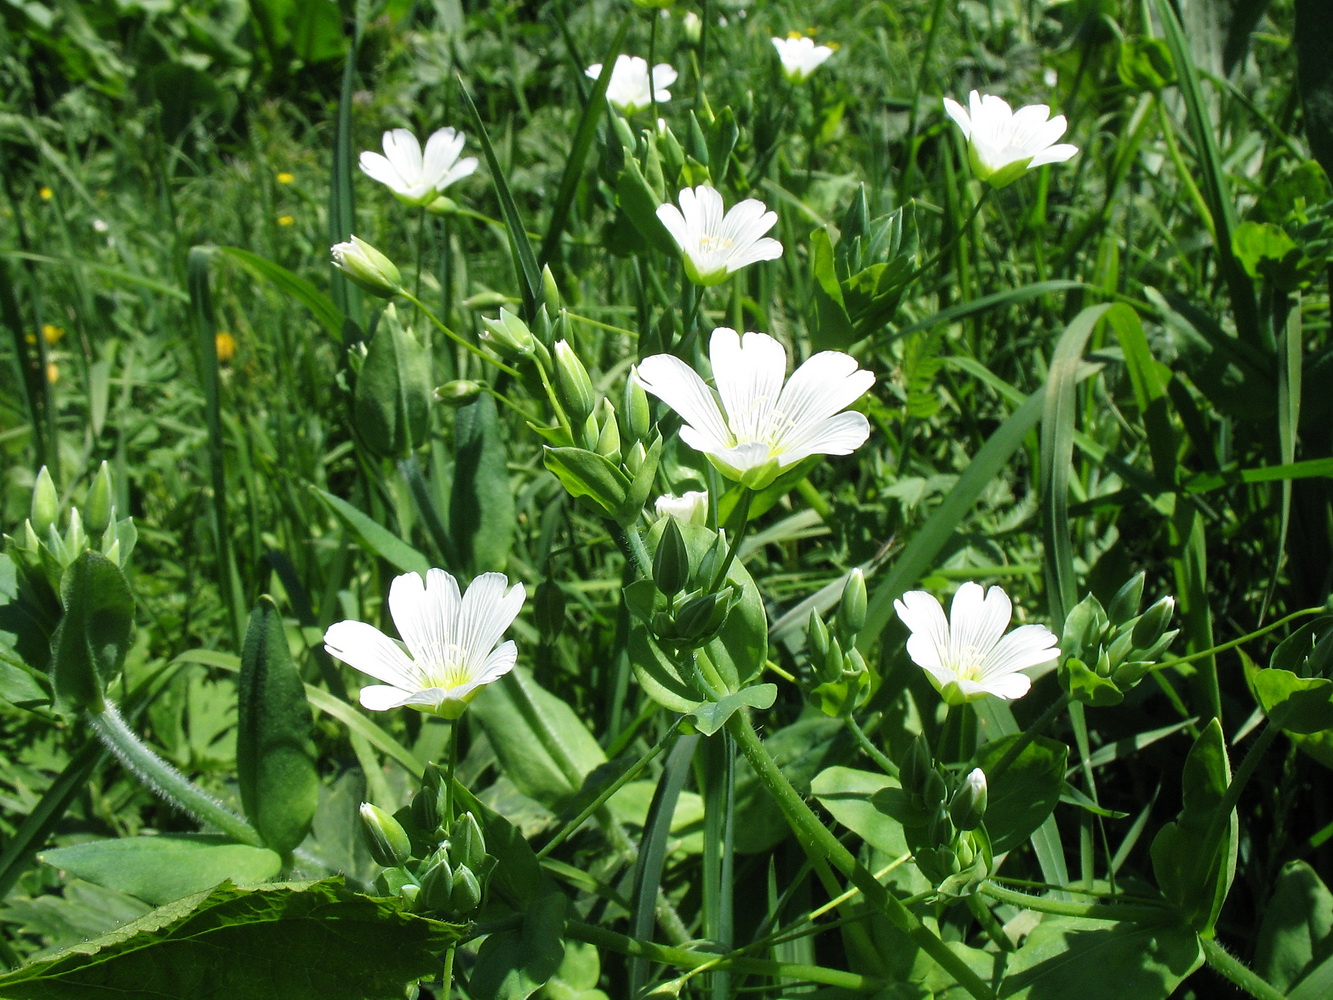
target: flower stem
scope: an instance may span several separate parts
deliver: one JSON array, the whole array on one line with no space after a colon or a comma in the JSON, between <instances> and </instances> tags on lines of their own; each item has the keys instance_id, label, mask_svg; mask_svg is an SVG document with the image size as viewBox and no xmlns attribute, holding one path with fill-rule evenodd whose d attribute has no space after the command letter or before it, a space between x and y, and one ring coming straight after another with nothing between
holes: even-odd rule
<instances>
[{"instance_id":1,"label":"flower stem","mask_svg":"<svg viewBox=\"0 0 1333 1000\"><path fill-rule=\"evenodd\" d=\"M899 769L889 758L876 747L856 720L851 710L851 703L854 699L849 696L847 708L843 714L844 720L858 743L867 756L887 774L892 777L898 777Z\"/></svg>"},{"instance_id":2,"label":"flower stem","mask_svg":"<svg viewBox=\"0 0 1333 1000\"><path fill-rule=\"evenodd\" d=\"M88 723L99 738L124 765L159 797L238 842L255 846L265 846L262 837L248 822L192 783L182 774L152 751L129 728L113 703L105 700L101 711L89 711L86 716Z\"/></svg>"},{"instance_id":3,"label":"flower stem","mask_svg":"<svg viewBox=\"0 0 1333 1000\"><path fill-rule=\"evenodd\" d=\"M444 805L444 825L448 828L452 828L454 817L454 806L453 797L456 763L458 756L460 720L456 719L449 721L450 731L447 751L445 800Z\"/></svg>"},{"instance_id":4,"label":"flower stem","mask_svg":"<svg viewBox=\"0 0 1333 1000\"><path fill-rule=\"evenodd\" d=\"M400 287L397 293L416 306L435 328L463 348L486 362L515 377L519 377L519 372L490 355L449 328L415 295Z\"/></svg>"},{"instance_id":5,"label":"flower stem","mask_svg":"<svg viewBox=\"0 0 1333 1000\"><path fill-rule=\"evenodd\" d=\"M1186 656L1161 662L1152 669L1156 671L1188 663L1200 659L1206 658L1242 645L1247 642L1267 634L1299 618L1329 613L1326 606L1317 606L1294 612L1242 637L1227 642Z\"/></svg>"},{"instance_id":6,"label":"flower stem","mask_svg":"<svg viewBox=\"0 0 1333 1000\"><path fill-rule=\"evenodd\" d=\"M1286 1000L1286 996L1264 980L1228 952L1214 940L1209 938L1200 939L1207 964L1239 988L1258 1000Z\"/></svg>"},{"instance_id":7,"label":"flower stem","mask_svg":"<svg viewBox=\"0 0 1333 1000\"><path fill-rule=\"evenodd\" d=\"M738 551L748 522L749 513L753 497L753 490L745 489L730 520L735 524L733 535L725 558L713 580L710 588L711 592L716 592L724 583Z\"/></svg>"},{"instance_id":8,"label":"flower stem","mask_svg":"<svg viewBox=\"0 0 1333 1000\"><path fill-rule=\"evenodd\" d=\"M993 190L988 184L983 184L982 192L964 222L957 228L949 241L927 261L916 269L903 284L908 285L932 268L949 253L958 242L969 230L972 223L988 200Z\"/></svg>"},{"instance_id":9,"label":"flower stem","mask_svg":"<svg viewBox=\"0 0 1333 1000\"><path fill-rule=\"evenodd\" d=\"M1061 916L1152 924L1165 923L1175 919L1174 910L1164 905L1141 905L1110 903L1081 903L1038 896L1006 888L988 879L981 884L979 892L995 900L1029 910Z\"/></svg>"},{"instance_id":10,"label":"flower stem","mask_svg":"<svg viewBox=\"0 0 1333 1000\"><path fill-rule=\"evenodd\" d=\"M927 927L878 881L822 823L794 788L762 743L746 711L735 712L728 721L727 726L756 776L774 798L808 853L825 858L858 888L869 903L884 914L976 1000L994 1000L996 994L938 936Z\"/></svg>"}]
</instances>

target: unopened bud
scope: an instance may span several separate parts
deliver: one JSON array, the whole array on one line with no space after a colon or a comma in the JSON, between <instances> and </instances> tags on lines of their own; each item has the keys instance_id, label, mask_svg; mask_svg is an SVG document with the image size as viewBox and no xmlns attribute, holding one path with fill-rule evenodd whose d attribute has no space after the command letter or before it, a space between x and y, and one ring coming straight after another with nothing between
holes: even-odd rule
<instances>
[{"instance_id":1,"label":"unopened bud","mask_svg":"<svg viewBox=\"0 0 1333 1000\"><path fill-rule=\"evenodd\" d=\"M689 577L690 570L688 552L676 518L668 518L665 522L654 556L652 571L654 582L660 592L669 598L673 597L683 589Z\"/></svg>"},{"instance_id":2,"label":"unopened bud","mask_svg":"<svg viewBox=\"0 0 1333 1000\"><path fill-rule=\"evenodd\" d=\"M450 835L450 851L457 864L475 870L481 867L486 857L486 845L483 832L478 822L471 812L466 812L455 819Z\"/></svg>"},{"instance_id":3,"label":"unopened bud","mask_svg":"<svg viewBox=\"0 0 1333 1000\"><path fill-rule=\"evenodd\" d=\"M403 828L394 817L368 802L363 802L359 809L362 831L371 854L375 861L386 868L401 867L411 856L411 842Z\"/></svg>"},{"instance_id":4,"label":"unopened bud","mask_svg":"<svg viewBox=\"0 0 1333 1000\"><path fill-rule=\"evenodd\" d=\"M1111 600L1107 612L1110 622L1114 625L1124 624L1137 615L1144 589L1146 574L1141 571L1128 580L1119 590Z\"/></svg>"},{"instance_id":5,"label":"unopened bud","mask_svg":"<svg viewBox=\"0 0 1333 1000\"><path fill-rule=\"evenodd\" d=\"M474 401L484 390L483 386L478 382L468 379L451 380L433 390L436 400L451 408L460 408Z\"/></svg>"},{"instance_id":6,"label":"unopened bud","mask_svg":"<svg viewBox=\"0 0 1333 1000\"><path fill-rule=\"evenodd\" d=\"M561 307L561 299L558 288L552 273L548 265L543 265L541 277L543 304L551 314L557 314Z\"/></svg>"},{"instance_id":7,"label":"unopened bud","mask_svg":"<svg viewBox=\"0 0 1333 1000\"><path fill-rule=\"evenodd\" d=\"M1158 642L1167 629L1174 612L1175 603L1173 597L1166 596L1154 603L1140 618L1134 627L1132 634L1134 647L1138 649L1148 649Z\"/></svg>"},{"instance_id":8,"label":"unopened bud","mask_svg":"<svg viewBox=\"0 0 1333 1000\"><path fill-rule=\"evenodd\" d=\"M829 641L822 664L822 668L819 672L822 680L829 681L834 681L841 678L844 661L841 645L836 637L832 637Z\"/></svg>"},{"instance_id":9,"label":"unopened bud","mask_svg":"<svg viewBox=\"0 0 1333 1000\"><path fill-rule=\"evenodd\" d=\"M614 463L618 464L621 457L621 444L618 424L615 412L609 401L603 398L599 407L600 429L594 448L596 453L609 459Z\"/></svg>"},{"instance_id":10,"label":"unopened bud","mask_svg":"<svg viewBox=\"0 0 1333 1000\"><path fill-rule=\"evenodd\" d=\"M864 626L867 609L867 595L863 572L859 567L850 572L845 583L838 611L838 622L847 639L855 635Z\"/></svg>"},{"instance_id":11,"label":"unopened bud","mask_svg":"<svg viewBox=\"0 0 1333 1000\"><path fill-rule=\"evenodd\" d=\"M42 466L36 478L33 489L29 520L38 536L45 536L56 523L59 510L59 499L52 479L46 466Z\"/></svg>"},{"instance_id":12,"label":"unopened bud","mask_svg":"<svg viewBox=\"0 0 1333 1000\"><path fill-rule=\"evenodd\" d=\"M688 44L695 46L699 44L702 34L702 19L693 11L687 11L682 18L682 28L683 34Z\"/></svg>"},{"instance_id":13,"label":"unopened bud","mask_svg":"<svg viewBox=\"0 0 1333 1000\"><path fill-rule=\"evenodd\" d=\"M338 243L331 248L332 262L339 269L354 283L366 291L383 298L392 298L401 287L401 274L391 260L368 243L352 235L349 242Z\"/></svg>"},{"instance_id":14,"label":"unopened bud","mask_svg":"<svg viewBox=\"0 0 1333 1000\"><path fill-rule=\"evenodd\" d=\"M807 637L812 653L812 660L822 663L828 651L830 638L829 630L816 610L812 610L807 630Z\"/></svg>"},{"instance_id":15,"label":"unopened bud","mask_svg":"<svg viewBox=\"0 0 1333 1000\"><path fill-rule=\"evenodd\" d=\"M499 318L494 320L483 317L481 321L485 330L481 338L490 342L503 352L525 356L533 354L537 343L528 326L515 314L501 307Z\"/></svg>"},{"instance_id":16,"label":"unopened bud","mask_svg":"<svg viewBox=\"0 0 1333 1000\"><path fill-rule=\"evenodd\" d=\"M94 536L101 536L110 524L113 516L113 493L110 469L107 462L103 460L94 479L83 508L87 531Z\"/></svg>"},{"instance_id":17,"label":"unopened bud","mask_svg":"<svg viewBox=\"0 0 1333 1000\"><path fill-rule=\"evenodd\" d=\"M967 776L952 798L949 808L950 818L958 829L968 831L975 829L982 821L987 807L988 795L986 776L980 768L974 768Z\"/></svg>"},{"instance_id":18,"label":"unopened bud","mask_svg":"<svg viewBox=\"0 0 1333 1000\"><path fill-rule=\"evenodd\" d=\"M596 402L591 380L585 367L571 346L563 339L554 344L554 354L557 396L573 424L582 424L593 412Z\"/></svg>"},{"instance_id":19,"label":"unopened bud","mask_svg":"<svg viewBox=\"0 0 1333 1000\"><path fill-rule=\"evenodd\" d=\"M676 618L676 632L682 639L695 640L711 635L721 623L717 618L719 610L725 617L726 606L724 602L719 602L717 594L704 594L692 599L682 607Z\"/></svg>"},{"instance_id":20,"label":"unopened bud","mask_svg":"<svg viewBox=\"0 0 1333 1000\"><path fill-rule=\"evenodd\" d=\"M651 429L651 414L647 395L637 377L636 373L633 369L626 381L622 402L625 429L629 438L638 441L646 439Z\"/></svg>"},{"instance_id":21,"label":"unopened bud","mask_svg":"<svg viewBox=\"0 0 1333 1000\"><path fill-rule=\"evenodd\" d=\"M455 869L453 887L449 902L449 909L456 914L468 914L481 903L482 889L479 880L469 866L463 866Z\"/></svg>"},{"instance_id":22,"label":"unopened bud","mask_svg":"<svg viewBox=\"0 0 1333 1000\"><path fill-rule=\"evenodd\" d=\"M423 907L430 910L451 910L451 899L457 876L444 852L439 850L432 858L430 863L420 878L420 897Z\"/></svg>"}]
</instances>

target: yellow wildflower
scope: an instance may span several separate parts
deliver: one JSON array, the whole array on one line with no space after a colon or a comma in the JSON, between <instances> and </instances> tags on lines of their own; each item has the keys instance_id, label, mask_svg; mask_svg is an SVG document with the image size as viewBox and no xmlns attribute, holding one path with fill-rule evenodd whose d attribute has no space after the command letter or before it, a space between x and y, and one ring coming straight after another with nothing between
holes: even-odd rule
<instances>
[{"instance_id":1,"label":"yellow wildflower","mask_svg":"<svg viewBox=\"0 0 1333 1000\"><path fill-rule=\"evenodd\" d=\"M280 216L277 220L278 224L285 227L293 225L295 221L294 216L287 214Z\"/></svg>"},{"instance_id":2,"label":"yellow wildflower","mask_svg":"<svg viewBox=\"0 0 1333 1000\"><path fill-rule=\"evenodd\" d=\"M50 362L47 366L46 372L48 383L53 385L59 380L59 371L58 367L54 362Z\"/></svg>"},{"instance_id":3,"label":"yellow wildflower","mask_svg":"<svg viewBox=\"0 0 1333 1000\"><path fill-rule=\"evenodd\" d=\"M218 331L215 336L215 349L218 361L222 364L228 364L234 356L237 346L236 339L227 331Z\"/></svg>"},{"instance_id":4,"label":"yellow wildflower","mask_svg":"<svg viewBox=\"0 0 1333 1000\"><path fill-rule=\"evenodd\" d=\"M42 335L47 344L54 347L63 337L65 333L64 329L53 324L48 323L43 325L42 330Z\"/></svg>"},{"instance_id":5,"label":"yellow wildflower","mask_svg":"<svg viewBox=\"0 0 1333 1000\"><path fill-rule=\"evenodd\" d=\"M39 190L39 195L42 200L49 200L53 198L53 190L48 186L43 185Z\"/></svg>"},{"instance_id":6,"label":"yellow wildflower","mask_svg":"<svg viewBox=\"0 0 1333 1000\"><path fill-rule=\"evenodd\" d=\"M284 185L289 185L293 183L295 179L294 174L285 171L283 172L279 172L276 176L277 183Z\"/></svg>"}]
</instances>

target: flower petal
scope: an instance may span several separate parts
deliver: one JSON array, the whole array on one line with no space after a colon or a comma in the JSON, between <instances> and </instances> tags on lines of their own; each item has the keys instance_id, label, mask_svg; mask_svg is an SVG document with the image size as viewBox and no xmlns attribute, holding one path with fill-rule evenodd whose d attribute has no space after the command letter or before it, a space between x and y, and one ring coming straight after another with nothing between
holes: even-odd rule
<instances>
[{"instance_id":1,"label":"flower petal","mask_svg":"<svg viewBox=\"0 0 1333 1000\"><path fill-rule=\"evenodd\" d=\"M856 360L845 353L834 351L824 351L813 355L797 368L782 391L778 406L792 430L816 423L841 411L861 397L874 384L875 376L871 371L859 369Z\"/></svg>"},{"instance_id":2,"label":"flower petal","mask_svg":"<svg viewBox=\"0 0 1333 1000\"><path fill-rule=\"evenodd\" d=\"M416 692L405 691L393 686L381 685L373 685L362 688L359 694L359 699L362 706L371 711L385 711L406 705Z\"/></svg>"},{"instance_id":3,"label":"flower petal","mask_svg":"<svg viewBox=\"0 0 1333 1000\"><path fill-rule=\"evenodd\" d=\"M457 582L451 575L440 569L430 569L424 582L416 572L399 575L392 581L388 601L395 625L416 662L418 672L424 678L450 659L449 646L455 640L454 633L460 600Z\"/></svg>"},{"instance_id":4,"label":"flower petal","mask_svg":"<svg viewBox=\"0 0 1333 1000\"><path fill-rule=\"evenodd\" d=\"M1019 627L1003 637L993 648L983 662L980 673L983 680L988 681L994 677L1049 662L1059 657L1060 651L1056 646L1059 638L1044 625L1032 624Z\"/></svg>"},{"instance_id":5,"label":"flower petal","mask_svg":"<svg viewBox=\"0 0 1333 1000\"><path fill-rule=\"evenodd\" d=\"M949 648L950 627L940 603L933 595L924 591L910 591L894 602L895 611L911 633L907 643L907 653L917 665L934 672L946 661Z\"/></svg>"},{"instance_id":6,"label":"flower petal","mask_svg":"<svg viewBox=\"0 0 1333 1000\"><path fill-rule=\"evenodd\" d=\"M455 643L465 651L468 672L474 678L502 635L521 610L525 595L523 584L516 584L506 592L508 581L503 574L491 572L482 574L473 580L463 598L454 639Z\"/></svg>"},{"instance_id":7,"label":"flower petal","mask_svg":"<svg viewBox=\"0 0 1333 1000\"><path fill-rule=\"evenodd\" d=\"M742 338L731 328L719 327L712 332L709 352L715 383L725 414L726 424L737 443L756 441L771 444L769 432L786 373L787 353L781 343L764 333L746 332Z\"/></svg>"},{"instance_id":8,"label":"flower petal","mask_svg":"<svg viewBox=\"0 0 1333 1000\"><path fill-rule=\"evenodd\" d=\"M946 97L943 101L944 109L949 116L962 130L965 138L970 139L972 132L972 125L967 112L962 106L955 101Z\"/></svg>"},{"instance_id":9,"label":"flower petal","mask_svg":"<svg viewBox=\"0 0 1333 1000\"><path fill-rule=\"evenodd\" d=\"M423 163L421 146L414 134L408 129L399 128L384 133L382 142L385 155L393 165L405 182L414 185L420 182Z\"/></svg>"},{"instance_id":10,"label":"flower petal","mask_svg":"<svg viewBox=\"0 0 1333 1000\"><path fill-rule=\"evenodd\" d=\"M730 446L731 436L715 397L697 373L680 359L671 355L661 354L644 359L637 367L636 376L645 390L654 394L682 417L699 435L713 443L714 448Z\"/></svg>"},{"instance_id":11,"label":"flower petal","mask_svg":"<svg viewBox=\"0 0 1333 1000\"><path fill-rule=\"evenodd\" d=\"M412 689L420 685L419 672L409 658L388 636L373 626L359 621L347 620L330 625L324 637L326 652L358 670L384 682L406 689Z\"/></svg>"},{"instance_id":12,"label":"flower petal","mask_svg":"<svg viewBox=\"0 0 1333 1000\"><path fill-rule=\"evenodd\" d=\"M960 587L953 600L949 616L953 650L957 658L955 662L960 669L973 666L980 667L993 649L1011 620L1012 608L1010 600L1001 587L993 586L986 590L974 582L967 582Z\"/></svg>"},{"instance_id":13,"label":"flower petal","mask_svg":"<svg viewBox=\"0 0 1333 1000\"><path fill-rule=\"evenodd\" d=\"M852 453L868 439L871 428L866 415L855 411L847 411L814 423L797 428L773 446L779 457L782 467L786 468L812 455L847 455Z\"/></svg>"}]
</instances>

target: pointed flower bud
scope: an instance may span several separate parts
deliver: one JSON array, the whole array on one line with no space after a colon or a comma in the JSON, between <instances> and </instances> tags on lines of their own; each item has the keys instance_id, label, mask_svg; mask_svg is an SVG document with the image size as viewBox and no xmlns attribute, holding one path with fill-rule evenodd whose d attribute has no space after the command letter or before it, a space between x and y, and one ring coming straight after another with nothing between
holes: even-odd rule
<instances>
[{"instance_id":1,"label":"pointed flower bud","mask_svg":"<svg viewBox=\"0 0 1333 1000\"><path fill-rule=\"evenodd\" d=\"M401 288L401 274L390 259L372 246L353 234L348 242L335 244L331 249L333 265L340 269L352 282L371 294L389 299Z\"/></svg>"},{"instance_id":2,"label":"pointed flower bud","mask_svg":"<svg viewBox=\"0 0 1333 1000\"><path fill-rule=\"evenodd\" d=\"M44 536L56 524L59 508L59 500L54 484L47 467L43 465L36 478L32 496L29 520L38 536Z\"/></svg>"},{"instance_id":3,"label":"pointed flower bud","mask_svg":"<svg viewBox=\"0 0 1333 1000\"><path fill-rule=\"evenodd\" d=\"M87 529L91 535L98 536L104 533L111 522L113 515L113 487L108 463L103 460L94 479L83 508Z\"/></svg>"},{"instance_id":4,"label":"pointed flower bud","mask_svg":"<svg viewBox=\"0 0 1333 1000\"><path fill-rule=\"evenodd\" d=\"M525 356L530 355L535 351L536 342L528 326L515 314L501 307L499 318L495 320L482 318L481 322L486 329L481 338L492 343L503 352Z\"/></svg>"},{"instance_id":5,"label":"pointed flower bud","mask_svg":"<svg viewBox=\"0 0 1333 1000\"><path fill-rule=\"evenodd\" d=\"M949 811L951 820L958 829L968 831L975 829L982 821L987 807L988 795L986 776L980 768L974 768L966 777L963 783L955 793L950 803Z\"/></svg>"},{"instance_id":6,"label":"pointed flower bud","mask_svg":"<svg viewBox=\"0 0 1333 1000\"><path fill-rule=\"evenodd\" d=\"M1157 643L1166 630L1174 612L1175 603L1173 597L1166 596L1154 603L1139 619L1132 631L1133 646L1137 649L1148 649Z\"/></svg>"},{"instance_id":7,"label":"pointed flower bud","mask_svg":"<svg viewBox=\"0 0 1333 1000\"><path fill-rule=\"evenodd\" d=\"M647 394L632 369L630 377L626 380L622 404L624 426L628 437L632 440L639 441L646 439L651 431L651 416Z\"/></svg>"},{"instance_id":8,"label":"pointed flower bud","mask_svg":"<svg viewBox=\"0 0 1333 1000\"><path fill-rule=\"evenodd\" d=\"M430 863L420 877L421 892L419 897L423 908L430 910L451 910L451 898L457 879L457 873L451 865L444 851L438 851L432 858Z\"/></svg>"},{"instance_id":9,"label":"pointed flower bud","mask_svg":"<svg viewBox=\"0 0 1333 1000\"><path fill-rule=\"evenodd\" d=\"M451 408L460 408L474 401L484 390L481 383L468 379L451 380L433 390L436 400Z\"/></svg>"},{"instance_id":10,"label":"pointed flower bud","mask_svg":"<svg viewBox=\"0 0 1333 1000\"><path fill-rule=\"evenodd\" d=\"M838 622L847 637L855 635L864 626L867 609L867 594L863 572L859 567L850 572L845 583L838 612Z\"/></svg>"},{"instance_id":11,"label":"pointed flower bud","mask_svg":"<svg viewBox=\"0 0 1333 1000\"><path fill-rule=\"evenodd\" d=\"M1137 614L1143 595L1146 574L1141 571L1128 580L1117 592L1111 600L1107 610L1107 615L1112 625L1120 625L1126 623Z\"/></svg>"},{"instance_id":12,"label":"pointed flower bud","mask_svg":"<svg viewBox=\"0 0 1333 1000\"><path fill-rule=\"evenodd\" d=\"M596 399L590 377L582 362L567 341L561 340L554 344L554 353L556 377L556 395L573 424L583 423L592 414L596 403Z\"/></svg>"},{"instance_id":13,"label":"pointed flower bud","mask_svg":"<svg viewBox=\"0 0 1333 1000\"><path fill-rule=\"evenodd\" d=\"M486 846L483 832L478 822L471 812L466 812L455 819L450 835L450 852L457 865L464 866L474 870L481 868L486 857Z\"/></svg>"},{"instance_id":14,"label":"pointed flower bud","mask_svg":"<svg viewBox=\"0 0 1333 1000\"><path fill-rule=\"evenodd\" d=\"M673 597L683 589L688 578L690 570L688 553L677 520L673 518L667 518L654 556L652 572L654 582L660 592L669 598Z\"/></svg>"},{"instance_id":15,"label":"pointed flower bud","mask_svg":"<svg viewBox=\"0 0 1333 1000\"><path fill-rule=\"evenodd\" d=\"M449 901L449 908L454 914L461 915L468 914L480 904L482 897L482 887L476 874L467 865L455 869L452 890Z\"/></svg>"},{"instance_id":16,"label":"pointed flower bud","mask_svg":"<svg viewBox=\"0 0 1333 1000\"><path fill-rule=\"evenodd\" d=\"M807 637L812 653L812 657L821 663L828 650L830 638L829 630L816 610L812 610L807 630Z\"/></svg>"},{"instance_id":17,"label":"pointed flower bud","mask_svg":"<svg viewBox=\"0 0 1333 1000\"><path fill-rule=\"evenodd\" d=\"M394 817L368 802L363 802L359 810L362 832L371 854L377 863L387 868L400 867L411 857L411 842L403 828Z\"/></svg>"}]
</instances>

